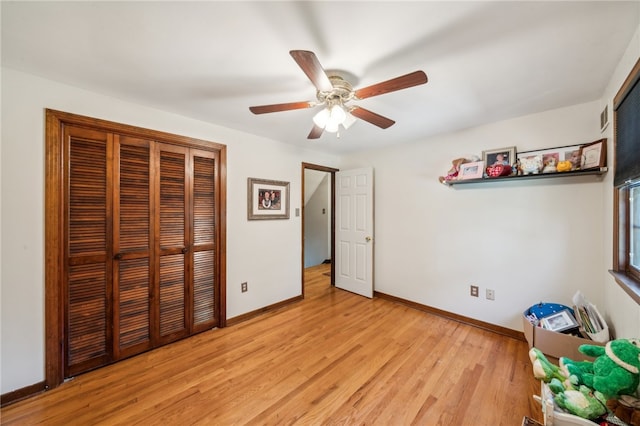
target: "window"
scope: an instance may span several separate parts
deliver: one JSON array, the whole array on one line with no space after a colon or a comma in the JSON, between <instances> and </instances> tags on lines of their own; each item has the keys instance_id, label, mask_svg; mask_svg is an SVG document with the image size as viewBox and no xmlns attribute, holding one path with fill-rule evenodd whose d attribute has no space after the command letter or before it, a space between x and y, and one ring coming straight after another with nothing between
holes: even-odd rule
<instances>
[{"instance_id":1,"label":"window","mask_svg":"<svg viewBox=\"0 0 640 426\"><path fill-rule=\"evenodd\" d=\"M619 285L640 305L640 59L635 66L614 99L615 152L614 205L614 260L612 273Z\"/></svg>"}]
</instances>

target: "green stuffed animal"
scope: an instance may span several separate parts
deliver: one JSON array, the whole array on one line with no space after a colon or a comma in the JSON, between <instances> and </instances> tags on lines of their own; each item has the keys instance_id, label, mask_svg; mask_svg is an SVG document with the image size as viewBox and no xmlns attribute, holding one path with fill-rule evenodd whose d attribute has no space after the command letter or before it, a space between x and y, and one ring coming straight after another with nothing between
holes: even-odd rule
<instances>
[{"instance_id":1,"label":"green stuffed animal","mask_svg":"<svg viewBox=\"0 0 640 426\"><path fill-rule=\"evenodd\" d=\"M529 352L530 361L532 361L534 377L547 383L550 391L554 394L554 401L561 408L570 413L583 418L593 420L603 415L607 412L605 397L599 392L595 392L583 385L577 387L577 378L568 374L567 371L552 363L547 359L541 351L534 347Z\"/></svg>"},{"instance_id":2,"label":"green stuffed animal","mask_svg":"<svg viewBox=\"0 0 640 426\"><path fill-rule=\"evenodd\" d=\"M607 413L606 400L605 396L599 392L593 391L582 384L578 389L569 389L565 388L564 384L557 379L552 379L549 385L550 390L554 393L554 400L558 406L573 414L586 419L593 420Z\"/></svg>"},{"instance_id":3,"label":"green stuffed animal","mask_svg":"<svg viewBox=\"0 0 640 426\"><path fill-rule=\"evenodd\" d=\"M590 345L582 345L578 348L582 354L597 358L592 362L576 362L564 357L560 359L560 366L565 375L576 376L578 384L583 384L590 388L603 394L609 399L616 399L621 395L627 395L638 396L638 386L640 382L640 339L617 339L609 342L604 346Z\"/></svg>"}]
</instances>

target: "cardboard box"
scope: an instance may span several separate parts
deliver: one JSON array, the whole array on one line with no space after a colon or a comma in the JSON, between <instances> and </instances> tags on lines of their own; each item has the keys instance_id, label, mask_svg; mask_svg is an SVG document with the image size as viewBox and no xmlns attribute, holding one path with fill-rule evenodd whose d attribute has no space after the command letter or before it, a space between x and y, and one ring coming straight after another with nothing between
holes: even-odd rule
<instances>
[{"instance_id":1,"label":"cardboard box","mask_svg":"<svg viewBox=\"0 0 640 426\"><path fill-rule=\"evenodd\" d=\"M597 342L593 340L578 337L567 334L559 333L539 327L535 326L526 318L526 310L523 314L523 324L524 334L530 348L535 347L548 356L556 358L564 357L578 361L582 360L593 361L594 359L579 352L578 347L583 344L587 344L604 346L605 343Z\"/></svg>"}]
</instances>

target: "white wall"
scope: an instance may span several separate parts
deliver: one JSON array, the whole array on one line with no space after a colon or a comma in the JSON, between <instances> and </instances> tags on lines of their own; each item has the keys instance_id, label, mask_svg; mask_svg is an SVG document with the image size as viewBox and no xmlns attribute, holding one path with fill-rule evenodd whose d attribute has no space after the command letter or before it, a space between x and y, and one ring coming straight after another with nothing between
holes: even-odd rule
<instances>
[{"instance_id":1,"label":"white wall","mask_svg":"<svg viewBox=\"0 0 640 426\"><path fill-rule=\"evenodd\" d=\"M602 100L496 123L393 148L362 153L341 159L340 169L373 166L376 173L375 290L512 329L521 330L521 311L540 300L570 305L572 296L578 289L599 307L609 324L615 337L640 337L640 306L617 285L608 272L612 265L613 193L613 125L600 132L599 113L608 102L612 117L612 99L640 56L640 26L610 81ZM604 137L608 138L609 171L602 180L591 177L465 185L450 188L439 184L436 177L446 174L453 158L476 155L481 156L482 150L514 146L520 151L591 142ZM469 297L470 284L480 285L481 298ZM487 288L495 289L496 301L488 301L483 297Z\"/></svg>"},{"instance_id":2,"label":"white wall","mask_svg":"<svg viewBox=\"0 0 640 426\"><path fill-rule=\"evenodd\" d=\"M640 306L623 291L607 271L603 271L603 279L605 290L605 309L609 323L613 324L616 337L636 338L640 337ZM629 45L623 58L616 69L608 86L601 103L601 109L609 104L609 116L611 122L604 133L611 141L613 137L613 99L626 78L640 57L640 25ZM611 269L613 256L613 216L612 212L613 200L613 172L606 177L605 185L604 228L605 237L604 242L606 269ZM608 150L609 158L613 158L613 147L611 143Z\"/></svg>"},{"instance_id":3,"label":"white wall","mask_svg":"<svg viewBox=\"0 0 640 426\"><path fill-rule=\"evenodd\" d=\"M301 150L291 146L172 114L124 102L4 68L2 72L2 127L1 190L2 197L1 274L1 394L44 381L44 109L49 108L227 144L227 314L230 318L301 294L301 220L292 213L301 206L301 162L308 162L333 167L337 164L337 157ZM290 181L291 220L247 221L246 190L248 177ZM248 281L249 291L241 294L239 284ZM259 236L264 234L278 237L265 239Z\"/></svg>"},{"instance_id":4,"label":"white wall","mask_svg":"<svg viewBox=\"0 0 640 426\"><path fill-rule=\"evenodd\" d=\"M603 233L604 183L595 177L498 182L449 187L438 183L438 176L445 174L454 158L481 154L483 150L514 146L521 151L591 142L600 138L599 123L600 102L594 102L492 124L389 149L361 153L341 160L340 169L369 165L375 168L375 290L426 305L516 330L521 330L521 312L539 301L569 304L574 293L579 289L596 304L601 305L604 299L602 272L605 267ZM480 286L481 298L469 297L470 284ZM495 289L495 301L485 300L486 288Z\"/></svg>"},{"instance_id":5,"label":"white wall","mask_svg":"<svg viewBox=\"0 0 640 426\"><path fill-rule=\"evenodd\" d=\"M0 248L1 280L1 394L44 380L44 107L218 142L228 145L227 311L229 318L299 295L301 223L293 214L288 221L246 221L246 177L291 181L291 213L301 206L301 165L302 161L345 169L372 165L376 176L375 287L378 291L516 330L521 330L520 312L540 300L568 303L577 289L599 306L619 337L640 337L640 307L619 288L606 271L611 268L612 226L612 171L602 181L592 177L497 183L445 187L436 180L449 169L452 158L480 154L482 150L516 145L519 151L589 142L604 137L612 138L612 125L601 135L599 128L599 111L610 101L640 54L640 36L637 32L601 101L509 120L388 149L339 158L303 150L265 139L110 98L2 68L1 244ZM496 301L469 297L470 284L495 290ZM250 291L241 294L239 284L247 280ZM260 239L265 233L279 238ZM278 161L263 161L271 156Z\"/></svg>"}]
</instances>

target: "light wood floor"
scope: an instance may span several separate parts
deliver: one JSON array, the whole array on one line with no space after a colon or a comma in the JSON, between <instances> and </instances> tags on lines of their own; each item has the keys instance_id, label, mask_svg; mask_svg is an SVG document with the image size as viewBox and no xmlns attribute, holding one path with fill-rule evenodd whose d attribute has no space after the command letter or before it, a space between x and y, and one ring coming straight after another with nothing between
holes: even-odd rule
<instances>
[{"instance_id":1,"label":"light wood floor","mask_svg":"<svg viewBox=\"0 0 640 426\"><path fill-rule=\"evenodd\" d=\"M439 317L379 298L371 300L331 287L327 275L329 264L308 269L305 300L224 329L212 330L188 339L77 377L56 389L2 408L2 424L93 425L97 424L150 425L322 424L339 425L499 425L520 426L524 414L540 420L540 409L531 397L540 388L533 378L526 343Z\"/></svg>"}]
</instances>

